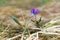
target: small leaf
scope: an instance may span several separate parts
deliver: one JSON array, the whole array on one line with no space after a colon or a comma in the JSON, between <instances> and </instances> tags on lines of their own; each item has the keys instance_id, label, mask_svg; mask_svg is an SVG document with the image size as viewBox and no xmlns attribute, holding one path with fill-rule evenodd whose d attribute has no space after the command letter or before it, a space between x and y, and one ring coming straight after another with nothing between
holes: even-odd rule
<instances>
[{"instance_id":1,"label":"small leaf","mask_svg":"<svg viewBox=\"0 0 60 40\"><path fill-rule=\"evenodd\" d=\"M41 22L41 16L39 20L38 22Z\"/></svg>"},{"instance_id":2,"label":"small leaf","mask_svg":"<svg viewBox=\"0 0 60 40\"><path fill-rule=\"evenodd\" d=\"M34 22L36 21L32 20L30 21Z\"/></svg>"},{"instance_id":3,"label":"small leaf","mask_svg":"<svg viewBox=\"0 0 60 40\"><path fill-rule=\"evenodd\" d=\"M18 19L14 16L10 15L10 16L17 24L21 26L21 24Z\"/></svg>"}]
</instances>

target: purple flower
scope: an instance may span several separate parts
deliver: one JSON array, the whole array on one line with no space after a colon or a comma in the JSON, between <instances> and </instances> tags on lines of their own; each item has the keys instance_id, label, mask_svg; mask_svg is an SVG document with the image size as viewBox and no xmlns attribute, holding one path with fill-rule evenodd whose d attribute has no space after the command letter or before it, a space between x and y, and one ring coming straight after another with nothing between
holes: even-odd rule
<instances>
[{"instance_id":1,"label":"purple flower","mask_svg":"<svg viewBox=\"0 0 60 40\"><path fill-rule=\"evenodd\" d=\"M31 9L31 13L34 15L38 14L39 12L39 10L37 9L33 9L35 8Z\"/></svg>"}]
</instances>

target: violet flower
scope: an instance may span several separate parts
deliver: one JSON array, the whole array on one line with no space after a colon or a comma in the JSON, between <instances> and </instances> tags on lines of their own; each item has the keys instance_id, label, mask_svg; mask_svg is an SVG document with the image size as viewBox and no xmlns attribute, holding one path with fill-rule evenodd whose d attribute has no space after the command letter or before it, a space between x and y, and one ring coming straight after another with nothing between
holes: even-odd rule
<instances>
[{"instance_id":1,"label":"violet flower","mask_svg":"<svg viewBox=\"0 0 60 40\"><path fill-rule=\"evenodd\" d=\"M35 8L31 9L32 16L33 15L35 15L39 13L39 10L37 9L33 9Z\"/></svg>"}]
</instances>

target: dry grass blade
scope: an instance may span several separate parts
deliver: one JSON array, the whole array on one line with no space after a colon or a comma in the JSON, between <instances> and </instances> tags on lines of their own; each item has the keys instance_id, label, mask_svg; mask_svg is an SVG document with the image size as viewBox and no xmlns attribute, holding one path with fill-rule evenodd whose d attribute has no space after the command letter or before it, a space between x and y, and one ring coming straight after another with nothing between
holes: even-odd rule
<instances>
[{"instance_id":1,"label":"dry grass blade","mask_svg":"<svg viewBox=\"0 0 60 40\"><path fill-rule=\"evenodd\" d=\"M47 23L45 24L46 28L52 27L54 24L60 22L60 16L58 17L57 17L53 19Z\"/></svg>"}]
</instances>

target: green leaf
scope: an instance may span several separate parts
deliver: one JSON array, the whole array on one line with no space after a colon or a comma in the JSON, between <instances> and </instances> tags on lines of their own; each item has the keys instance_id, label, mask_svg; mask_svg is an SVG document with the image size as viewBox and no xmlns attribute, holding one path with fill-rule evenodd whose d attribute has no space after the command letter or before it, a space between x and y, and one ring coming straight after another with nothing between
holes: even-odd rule
<instances>
[{"instance_id":1,"label":"green leaf","mask_svg":"<svg viewBox=\"0 0 60 40\"><path fill-rule=\"evenodd\" d=\"M10 15L10 16L17 24L21 26L21 24L18 19L14 16Z\"/></svg>"},{"instance_id":2,"label":"green leaf","mask_svg":"<svg viewBox=\"0 0 60 40\"><path fill-rule=\"evenodd\" d=\"M41 22L41 16L39 20L38 22Z\"/></svg>"},{"instance_id":3,"label":"green leaf","mask_svg":"<svg viewBox=\"0 0 60 40\"><path fill-rule=\"evenodd\" d=\"M32 20L30 21L34 22L36 21Z\"/></svg>"}]
</instances>

